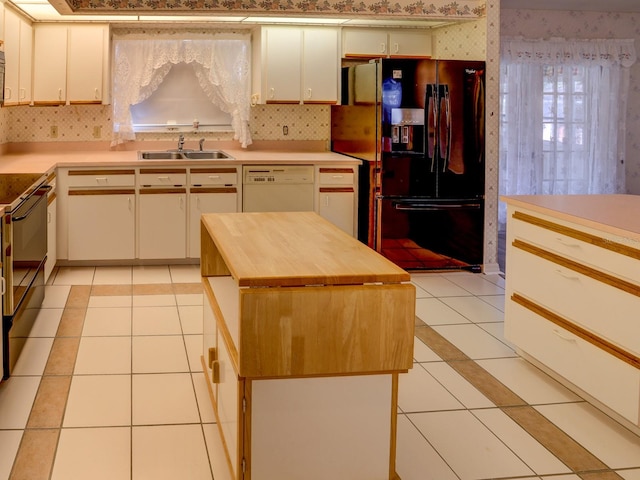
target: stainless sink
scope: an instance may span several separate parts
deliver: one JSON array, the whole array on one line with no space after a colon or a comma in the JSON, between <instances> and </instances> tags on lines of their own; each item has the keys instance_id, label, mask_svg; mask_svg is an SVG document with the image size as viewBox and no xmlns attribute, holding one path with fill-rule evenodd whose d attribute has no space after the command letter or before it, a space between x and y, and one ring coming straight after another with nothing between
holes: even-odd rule
<instances>
[{"instance_id":1,"label":"stainless sink","mask_svg":"<svg viewBox=\"0 0 640 480\"><path fill-rule=\"evenodd\" d=\"M139 151L139 160L205 160L228 159L232 159L232 157L223 151L217 150L194 151L190 150L177 151L173 150L174 151Z\"/></svg>"}]
</instances>

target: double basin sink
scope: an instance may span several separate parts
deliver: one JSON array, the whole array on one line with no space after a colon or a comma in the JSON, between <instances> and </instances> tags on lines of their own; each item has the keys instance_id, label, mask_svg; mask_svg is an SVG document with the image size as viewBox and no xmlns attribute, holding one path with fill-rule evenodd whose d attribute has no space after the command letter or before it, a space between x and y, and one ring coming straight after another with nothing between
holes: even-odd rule
<instances>
[{"instance_id":1,"label":"double basin sink","mask_svg":"<svg viewBox=\"0 0 640 480\"><path fill-rule=\"evenodd\" d=\"M232 159L234 158L222 151L218 150L205 150L201 151L189 150L184 150L180 151L174 150L169 150L167 151L140 151L138 155L140 160L221 160Z\"/></svg>"}]
</instances>

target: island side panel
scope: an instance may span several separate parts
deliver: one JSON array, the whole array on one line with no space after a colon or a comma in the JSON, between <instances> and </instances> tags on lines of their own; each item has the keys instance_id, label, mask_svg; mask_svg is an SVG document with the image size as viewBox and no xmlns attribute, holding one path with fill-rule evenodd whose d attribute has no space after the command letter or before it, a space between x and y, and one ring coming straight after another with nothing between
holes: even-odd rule
<instances>
[{"instance_id":1,"label":"island side panel","mask_svg":"<svg viewBox=\"0 0 640 480\"><path fill-rule=\"evenodd\" d=\"M248 378L354 374L363 373L405 371L412 368L415 315L415 287L411 284L377 284L373 285L323 286L256 289L242 289L240 293L240 375Z\"/></svg>"},{"instance_id":2,"label":"island side panel","mask_svg":"<svg viewBox=\"0 0 640 480\"><path fill-rule=\"evenodd\" d=\"M213 239L213 233L209 231L209 227L204 217L201 220L200 237L201 235L201 255L200 262L201 276L205 277L210 276L215 276L230 275L231 273L220 253Z\"/></svg>"}]
</instances>

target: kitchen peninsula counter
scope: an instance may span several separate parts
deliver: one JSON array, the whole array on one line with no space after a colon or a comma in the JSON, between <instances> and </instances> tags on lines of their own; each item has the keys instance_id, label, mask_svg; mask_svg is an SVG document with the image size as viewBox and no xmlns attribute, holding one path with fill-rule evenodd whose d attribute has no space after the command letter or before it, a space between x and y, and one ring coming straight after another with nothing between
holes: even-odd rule
<instances>
[{"instance_id":1,"label":"kitchen peninsula counter","mask_svg":"<svg viewBox=\"0 0 640 480\"><path fill-rule=\"evenodd\" d=\"M640 303L640 196L630 195L502 196L507 208L505 337L518 347L520 352L584 397L631 429L640 433L640 342L638 316Z\"/></svg>"},{"instance_id":2,"label":"kitchen peninsula counter","mask_svg":"<svg viewBox=\"0 0 640 480\"><path fill-rule=\"evenodd\" d=\"M294 478L321 480L329 478L396 479L395 456L398 375L412 367L415 308L415 287L411 284L409 274L313 212L204 214L202 218L201 269L204 290L203 363L228 462L217 468L230 469L233 478L255 479Z\"/></svg>"}]
</instances>

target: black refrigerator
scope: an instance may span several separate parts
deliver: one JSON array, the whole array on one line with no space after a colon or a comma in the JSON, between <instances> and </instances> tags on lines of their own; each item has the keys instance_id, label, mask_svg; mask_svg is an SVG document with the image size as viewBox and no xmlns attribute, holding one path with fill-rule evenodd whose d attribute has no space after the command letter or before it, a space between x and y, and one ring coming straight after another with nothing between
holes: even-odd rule
<instances>
[{"instance_id":1,"label":"black refrigerator","mask_svg":"<svg viewBox=\"0 0 640 480\"><path fill-rule=\"evenodd\" d=\"M422 59L379 59L342 68L341 105L331 106L331 150L364 160L359 172L358 238L403 268L409 270L461 270L481 271L483 259L484 192L485 163L484 154L484 62Z\"/></svg>"}]
</instances>

